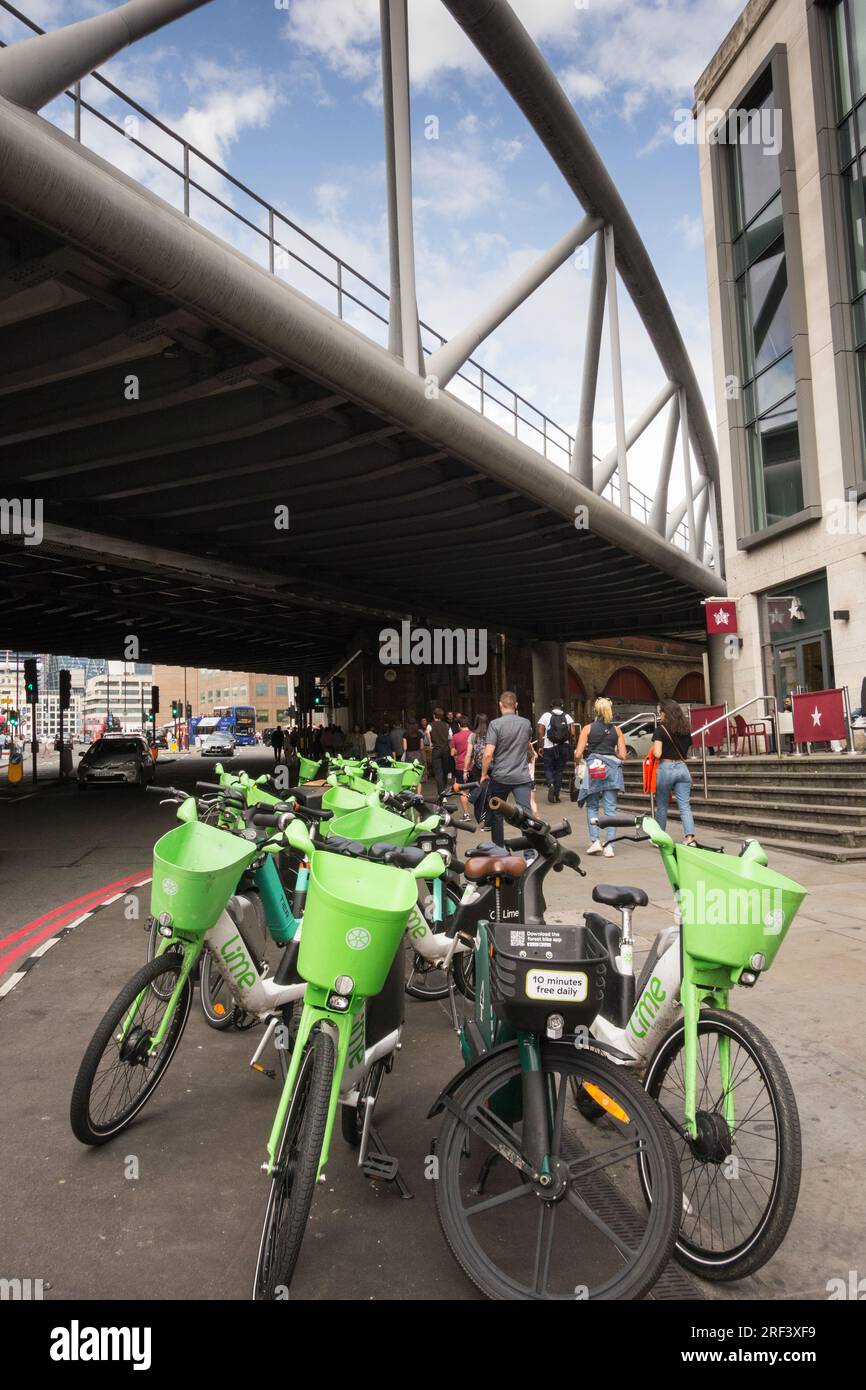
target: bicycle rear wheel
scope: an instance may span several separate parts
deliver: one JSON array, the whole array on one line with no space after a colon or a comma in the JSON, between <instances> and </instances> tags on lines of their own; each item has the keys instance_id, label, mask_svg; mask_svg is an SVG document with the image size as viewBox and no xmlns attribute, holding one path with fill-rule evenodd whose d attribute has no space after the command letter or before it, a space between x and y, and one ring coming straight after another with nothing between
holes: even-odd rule
<instances>
[{"instance_id":1,"label":"bicycle rear wheel","mask_svg":"<svg viewBox=\"0 0 866 1390\"><path fill-rule=\"evenodd\" d=\"M702 1009L698 1026L697 1093L698 1141L674 1135L683 1186L683 1214L675 1254L681 1265L702 1278L717 1281L740 1279L764 1266L787 1234L797 1202L801 1169L801 1134L796 1102L789 1078L770 1041L749 1020L728 1011ZM650 1062L645 1079L646 1090L668 1113L681 1118L684 1098L684 1025L680 1023L666 1035ZM735 1124L732 1135L724 1118L724 1092L720 1071L719 1042L728 1039Z\"/></svg>"},{"instance_id":2,"label":"bicycle rear wheel","mask_svg":"<svg viewBox=\"0 0 866 1390\"><path fill-rule=\"evenodd\" d=\"M253 1296L255 1300L277 1300L287 1297L303 1239L316 1184L316 1176L324 1138L335 1059L334 1042L328 1032L317 1026L312 1032L302 1060L277 1150L255 1272Z\"/></svg>"},{"instance_id":3,"label":"bicycle rear wheel","mask_svg":"<svg viewBox=\"0 0 866 1390\"><path fill-rule=\"evenodd\" d=\"M526 1160L520 1105L521 1071L517 1045L494 1052L465 1078L453 1095L461 1113L447 1110L437 1142L438 1178L434 1188L438 1215L448 1244L465 1273L492 1300L638 1299L651 1288L671 1256L679 1224L681 1188L673 1142L656 1107L630 1076L602 1057L561 1044L544 1044L542 1062L549 1112L550 1184L545 1187L509 1160L509 1152ZM604 1120L591 1124L569 1102L572 1080L605 1102ZM644 1200L636 1160L641 1157L654 1178L654 1202L648 1207Z\"/></svg>"},{"instance_id":4,"label":"bicycle rear wheel","mask_svg":"<svg viewBox=\"0 0 866 1390\"><path fill-rule=\"evenodd\" d=\"M164 1016L183 964L183 957L172 951L147 963L127 982L101 1021L82 1059L73 1089L69 1116L73 1133L83 1144L100 1145L124 1129L145 1104L162 1078L178 1046L188 1017L192 992L189 978L185 983L162 1044L157 1054L149 1055L149 1045Z\"/></svg>"}]
</instances>

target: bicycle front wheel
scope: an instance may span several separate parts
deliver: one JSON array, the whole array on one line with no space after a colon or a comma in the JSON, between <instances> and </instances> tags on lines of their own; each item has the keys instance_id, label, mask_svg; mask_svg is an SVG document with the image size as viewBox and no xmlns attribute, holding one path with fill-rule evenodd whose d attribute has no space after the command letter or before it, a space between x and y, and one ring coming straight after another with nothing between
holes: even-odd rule
<instances>
[{"instance_id":1,"label":"bicycle front wheel","mask_svg":"<svg viewBox=\"0 0 866 1390\"><path fill-rule=\"evenodd\" d=\"M317 1171L324 1139L335 1060L334 1044L330 1034L318 1026L312 1032L301 1063L276 1154L256 1267L253 1296L255 1300L278 1300L287 1297L303 1239L315 1189Z\"/></svg>"},{"instance_id":2,"label":"bicycle front wheel","mask_svg":"<svg viewBox=\"0 0 866 1390\"><path fill-rule=\"evenodd\" d=\"M178 1046L189 1015L192 990L187 978L158 1053L149 1054L149 1046L163 1019L183 965L183 957L172 951L145 964L120 992L99 1025L82 1059L73 1089L69 1118L74 1135L84 1144L100 1145L124 1129L145 1104L160 1082Z\"/></svg>"},{"instance_id":3,"label":"bicycle front wheel","mask_svg":"<svg viewBox=\"0 0 866 1390\"><path fill-rule=\"evenodd\" d=\"M740 1279L764 1266L787 1234L797 1202L801 1169L801 1134L796 1102L789 1078L770 1041L748 1020L727 1011L706 1009L701 1012L698 1027L697 1072L697 1141L674 1135L683 1184L683 1215L675 1253L677 1260L696 1275L715 1282ZM684 1097L684 1027L681 1022L664 1038L650 1062L645 1079L646 1091L671 1115L682 1117ZM733 1107L733 1130L726 1121L720 1050L722 1044L729 1048L730 1101Z\"/></svg>"},{"instance_id":4,"label":"bicycle front wheel","mask_svg":"<svg viewBox=\"0 0 866 1390\"><path fill-rule=\"evenodd\" d=\"M657 1108L630 1076L601 1056L563 1044L547 1043L542 1050L543 1077L548 1109L548 1171L544 1185L508 1158L510 1154L535 1167L526 1149L521 1114L521 1070L517 1046L494 1052L457 1087L453 1097L460 1111L447 1111L437 1142L438 1178L434 1188L439 1219L452 1253L471 1280L492 1300L607 1300L639 1298L650 1289L670 1258L679 1225L681 1186L673 1143ZM603 1103L605 1118L593 1124L568 1102L575 1084ZM637 1161L640 1157L653 1176L653 1204L644 1202Z\"/></svg>"}]
</instances>

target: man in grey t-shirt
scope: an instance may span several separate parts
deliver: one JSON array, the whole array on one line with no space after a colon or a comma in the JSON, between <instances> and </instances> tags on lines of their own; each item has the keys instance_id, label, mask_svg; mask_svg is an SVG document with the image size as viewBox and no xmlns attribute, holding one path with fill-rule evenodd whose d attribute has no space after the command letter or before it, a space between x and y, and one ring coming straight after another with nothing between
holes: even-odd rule
<instances>
[{"instance_id":1,"label":"man in grey t-shirt","mask_svg":"<svg viewBox=\"0 0 866 1390\"><path fill-rule=\"evenodd\" d=\"M512 691L504 691L499 700L500 717L490 722L482 761L481 782L489 781L488 796L506 799L511 793L519 806L531 811L531 792L530 761L532 734L531 723L517 713L517 697ZM490 813L488 817L493 841L499 845L503 845L504 825L503 816Z\"/></svg>"}]
</instances>

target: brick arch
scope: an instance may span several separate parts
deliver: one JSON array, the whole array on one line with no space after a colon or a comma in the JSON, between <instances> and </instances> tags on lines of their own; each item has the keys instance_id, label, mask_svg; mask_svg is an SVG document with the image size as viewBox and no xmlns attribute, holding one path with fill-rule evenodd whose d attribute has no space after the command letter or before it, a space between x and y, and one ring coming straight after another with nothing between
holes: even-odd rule
<instances>
[{"instance_id":1,"label":"brick arch","mask_svg":"<svg viewBox=\"0 0 866 1390\"><path fill-rule=\"evenodd\" d=\"M584 700L588 697L583 680L573 666L569 664L567 668L568 689L568 693L570 700Z\"/></svg>"},{"instance_id":2,"label":"brick arch","mask_svg":"<svg viewBox=\"0 0 866 1390\"><path fill-rule=\"evenodd\" d=\"M673 693L673 698L680 703L705 704L705 689L703 672L687 672L678 682Z\"/></svg>"},{"instance_id":3,"label":"brick arch","mask_svg":"<svg viewBox=\"0 0 866 1390\"><path fill-rule=\"evenodd\" d=\"M618 667L609 678L602 693L610 699L628 702L657 702L658 698L656 691L644 673L632 666Z\"/></svg>"}]
</instances>

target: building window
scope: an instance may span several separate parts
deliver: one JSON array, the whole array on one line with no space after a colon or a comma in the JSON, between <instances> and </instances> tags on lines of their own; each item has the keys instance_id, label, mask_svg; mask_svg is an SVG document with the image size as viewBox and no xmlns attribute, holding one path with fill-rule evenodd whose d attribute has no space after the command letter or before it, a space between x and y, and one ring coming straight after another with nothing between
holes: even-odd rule
<instances>
[{"instance_id":1,"label":"building window","mask_svg":"<svg viewBox=\"0 0 866 1390\"><path fill-rule=\"evenodd\" d=\"M288 687L286 683L278 683L275 687L275 695L277 698L282 697L288 697Z\"/></svg>"},{"instance_id":2,"label":"building window","mask_svg":"<svg viewBox=\"0 0 866 1390\"><path fill-rule=\"evenodd\" d=\"M857 362L857 378L862 428L866 427L866 0L841 0L833 6L831 19L836 111L852 310L854 344ZM864 466L861 453L861 473Z\"/></svg>"},{"instance_id":3,"label":"building window","mask_svg":"<svg viewBox=\"0 0 866 1390\"><path fill-rule=\"evenodd\" d=\"M769 69L742 104L751 114L747 121L732 117L726 137L730 152L733 257L742 369L742 396L747 439L751 531L758 532L803 510L804 502L796 396L791 317L785 248L778 146L769 144L764 134L778 119Z\"/></svg>"}]
</instances>

